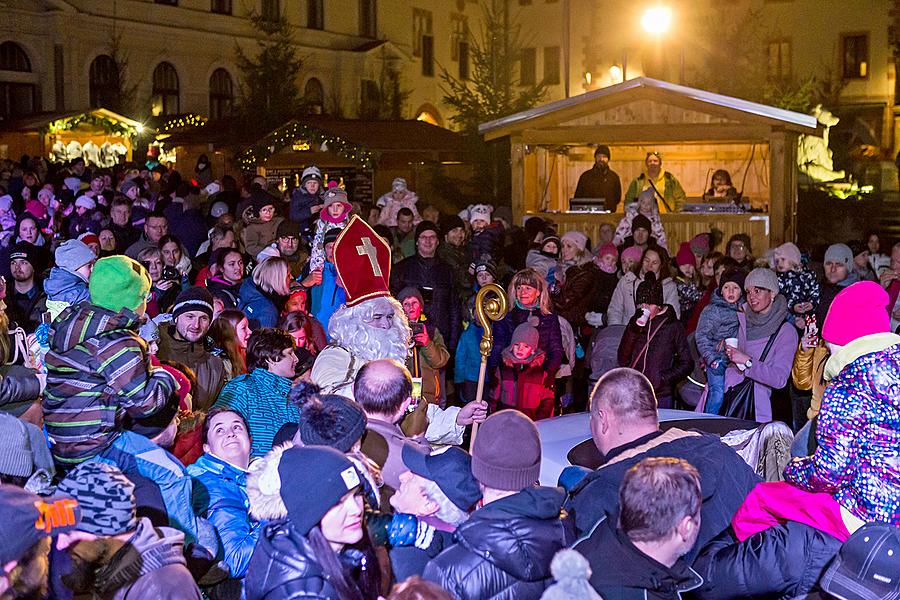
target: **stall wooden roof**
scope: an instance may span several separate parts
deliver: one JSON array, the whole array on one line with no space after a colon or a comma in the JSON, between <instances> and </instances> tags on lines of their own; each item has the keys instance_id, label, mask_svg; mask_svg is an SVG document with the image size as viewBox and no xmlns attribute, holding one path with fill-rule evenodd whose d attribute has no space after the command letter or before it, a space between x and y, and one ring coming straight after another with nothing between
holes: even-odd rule
<instances>
[{"instance_id":1,"label":"stall wooden roof","mask_svg":"<svg viewBox=\"0 0 900 600\"><path fill-rule=\"evenodd\" d=\"M599 138L608 143L625 142L634 143L676 141L684 142L765 139L773 129L801 134L819 135L821 131L816 119L812 116L650 78L640 77L618 84L547 104L481 124L478 131L488 140L509 136L523 136L523 141L537 143L595 143ZM597 113L641 103L682 109L682 117L673 120L669 114L660 113L659 120L650 123L640 119L630 122L617 117L605 118Z\"/></svg>"},{"instance_id":2,"label":"stall wooden roof","mask_svg":"<svg viewBox=\"0 0 900 600\"><path fill-rule=\"evenodd\" d=\"M82 115L91 115L95 117L123 123L131 127L144 126L140 122L114 112L104 108L91 109L62 112L47 112L35 114L9 121L3 128L8 131L37 131L55 121L72 118Z\"/></svg>"}]
</instances>

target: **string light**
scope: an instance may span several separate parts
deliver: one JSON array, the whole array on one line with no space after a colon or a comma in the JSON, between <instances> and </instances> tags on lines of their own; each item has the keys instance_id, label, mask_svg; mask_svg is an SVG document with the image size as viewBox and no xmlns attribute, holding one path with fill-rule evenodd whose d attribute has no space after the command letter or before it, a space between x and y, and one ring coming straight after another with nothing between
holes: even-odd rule
<instances>
[{"instance_id":1,"label":"string light","mask_svg":"<svg viewBox=\"0 0 900 600\"><path fill-rule=\"evenodd\" d=\"M129 138L133 138L138 132L136 128L124 123L104 117L94 115L89 113L85 113L77 116L52 121L40 130L42 134L55 134L59 132L73 129L82 124L87 124L101 129L106 133L112 135L117 135Z\"/></svg>"},{"instance_id":2,"label":"string light","mask_svg":"<svg viewBox=\"0 0 900 600\"><path fill-rule=\"evenodd\" d=\"M189 113L188 114L171 117L164 122L160 129L160 133L167 133L175 129L178 129L190 127L204 127L207 123L208 119L200 115Z\"/></svg>"},{"instance_id":3,"label":"string light","mask_svg":"<svg viewBox=\"0 0 900 600\"><path fill-rule=\"evenodd\" d=\"M244 171L250 172L255 171L257 165L265 160L276 152L287 146L292 146L296 140L300 139L319 144L324 144L341 156L366 168L371 168L376 158L375 153L335 135L325 133L301 123L293 122L274 132L255 145L249 148L238 157L238 163Z\"/></svg>"}]
</instances>

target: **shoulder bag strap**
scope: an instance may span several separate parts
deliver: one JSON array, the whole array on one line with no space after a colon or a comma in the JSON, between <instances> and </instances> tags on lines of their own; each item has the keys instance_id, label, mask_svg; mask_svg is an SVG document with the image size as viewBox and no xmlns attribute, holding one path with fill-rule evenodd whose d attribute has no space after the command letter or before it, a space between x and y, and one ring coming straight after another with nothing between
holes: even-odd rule
<instances>
[{"instance_id":1,"label":"shoulder bag strap","mask_svg":"<svg viewBox=\"0 0 900 600\"><path fill-rule=\"evenodd\" d=\"M647 180L650 185L665 207L667 211L671 214L672 210L668 204L664 197L657 188L648 174Z\"/></svg>"},{"instance_id":2,"label":"shoulder bag strap","mask_svg":"<svg viewBox=\"0 0 900 600\"><path fill-rule=\"evenodd\" d=\"M771 348L774 343L775 339L780 332L781 328L788 322L785 322L780 325L778 330L773 334L769 338L765 347L759 359L760 362L764 362Z\"/></svg>"}]
</instances>

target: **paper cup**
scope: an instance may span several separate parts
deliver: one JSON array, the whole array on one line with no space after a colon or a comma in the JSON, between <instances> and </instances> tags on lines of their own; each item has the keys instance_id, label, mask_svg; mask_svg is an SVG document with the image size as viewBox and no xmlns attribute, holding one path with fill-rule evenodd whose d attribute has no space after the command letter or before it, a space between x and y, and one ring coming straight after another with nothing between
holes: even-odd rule
<instances>
[{"instance_id":1,"label":"paper cup","mask_svg":"<svg viewBox=\"0 0 900 600\"><path fill-rule=\"evenodd\" d=\"M729 347L736 348L738 347L738 338L730 337L732 338L726 338L725 341L725 345Z\"/></svg>"}]
</instances>

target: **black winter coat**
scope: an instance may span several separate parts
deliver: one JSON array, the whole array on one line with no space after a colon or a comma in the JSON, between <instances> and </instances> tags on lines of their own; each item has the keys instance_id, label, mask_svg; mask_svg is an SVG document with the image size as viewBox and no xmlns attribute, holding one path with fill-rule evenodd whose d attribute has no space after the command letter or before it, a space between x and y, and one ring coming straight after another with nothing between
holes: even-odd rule
<instances>
[{"instance_id":1,"label":"black winter coat","mask_svg":"<svg viewBox=\"0 0 900 600\"><path fill-rule=\"evenodd\" d=\"M446 346L451 352L455 351L461 330L461 320L460 305L454 280L455 276L450 266L438 258L424 258L416 254L401 261L392 268L390 290L395 298L404 287L415 287L421 291L425 300L424 312L427 317L445 337ZM431 288L430 296L425 292L422 288Z\"/></svg>"},{"instance_id":2,"label":"black winter coat","mask_svg":"<svg viewBox=\"0 0 900 600\"><path fill-rule=\"evenodd\" d=\"M558 315L552 313L545 315L541 313L539 308L529 310L514 306L502 320L493 325L494 345L488 364L492 368L499 368L502 350L510 345L513 333L517 326L525 322L531 316L538 318L539 347L546 355L545 364L545 371L553 378L565 357Z\"/></svg>"},{"instance_id":3,"label":"black winter coat","mask_svg":"<svg viewBox=\"0 0 900 600\"><path fill-rule=\"evenodd\" d=\"M702 498L700 530L695 548L685 558L690 564L699 550L729 527L734 514L760 479L735 451L721 442L718 436L685 431L673 428L664 433L656 432L610 451L607 455L607 463L585 476L572 490L565 510L574 515L576 527L580 533L589 532L605 515L613 524L618 522L619 488L627 470L643 459L649 457L667 457L682 458L697 468L701 478ZM635 451L624 458L619 458L627 451Z\"/></svg>"},{"instance_id":4,"label":"black winter coat","mask_svg":"<svg viewBox=\"0 0 900 600\"><path fill-rule=\"evenodd\" d=\"M618 273L607 273L601 270L598 277L598 286L592 295L593 303L588 310L590 312L606 313L610 304L612 296L619 281L619 277Z\"/></svg>"},{"instance_id":5,"label":"black winter coat","mask_svg":"<svg viewBox=\"0 0 900 600\"><path fill-rule=\"evenodd\" d=\"M607 520L603 520L588 537L578 542L575 548L593 566L589 584L606 600L680 600L684 592L698 588L704 580L680 558L670 569L639 551L624 533Z\"/></svg>"},{"instance_id":6,"label":"black winter coat","mask_svg":"<svg viewBox=\"0 0 900 600\"><path fill-rule=\"evenodd\" d=\"M572 526L568 519L560 519L560 509L565 495L558 488L534 487L493 502L478 510L457 529L455 536L457 543L444 551L429 563L422 578L437 583L458 600L537 600L552 581L550 563L556 552L574 541Z\"/></svg>"},{"instance_id":7,"label":"black winter coat","mask_svg":"<svg viewBox=\"0 0 900 600\"><path fill-rule=\"evenodd\" d=\"M633 315L627 325L618 349L618 362L620 367L631 367L641 372L650 380L659 399L674 399L675 385L691 373L694 365L686 339L684 328L678 319L673 308L667 305L666 310L662 315L658 315L642 328L636 322L639 315ZM648 350L642 353L646 345Z\"/></svg>"},{"instance_id":8,"label":"black winter coat","mask_svg":"<svg viewBox=\"0 0 900 600\"><path fill-rule=\"evenodd\" d=\"M263 529L249 563L244 583L244 600L283 600L304 599L343 600L316 560L308 540L295 529L288 521L279 520L268 523Z\"/></svg>"},{"instance_id":9,"label":"black winter coat","mask_svg":"<svg viewBox=\"0 0 900 600\"><path fill-rule=\"evenodd\" d=\"M558 294L553 296L553 304L557 313L568 321L575 332L579 332L580 328L586 324L585 314L592 309L594 301L594 295L598 292L601 270L590 260L583 264L569 267L565 272L565 282Z\"/></svg>"},{"instance_id":10,"label":"black winter coat","mask_svg":"<svg viewBox=\"0 0 900 600\"><path fill-rule=\"evenodd\" d=\"M789 521L757 533L739 543L730 531L726 531L701 551L693 566L705 579L704 585L695 591L696 597L702 600L723 600L733 598L806 598L842 546L839 540L808 525Z\"/></svg>"}]
</instances>

